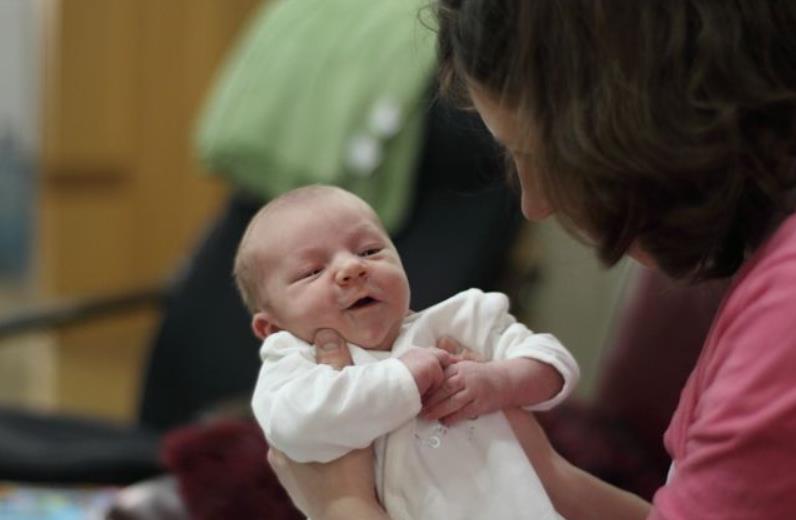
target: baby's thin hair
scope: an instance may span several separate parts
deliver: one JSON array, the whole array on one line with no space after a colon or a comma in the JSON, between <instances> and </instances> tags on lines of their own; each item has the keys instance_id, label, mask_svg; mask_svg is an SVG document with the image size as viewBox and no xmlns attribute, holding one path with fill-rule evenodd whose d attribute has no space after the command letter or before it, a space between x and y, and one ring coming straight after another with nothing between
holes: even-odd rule
<instances>
[{"instance_id":1,"label":"baby's thin hair","mask_svg":"<svg viewBox=\"0 0 796 520\"><path fill-rule=\"evenodd\" d=\"M240 241L234 261L233 276L236 286L247 309L253 314L263 309L266 303L263 298L261 287L261 283L265 275L262 271L259 256L260 251L254 246L252 239L255 228L279 210L334 195L345 195L356 198L369 207L367 203L355 195L341 188L335 186L319 184L312 184L291 190L280 195L270 201L260 208L250 221Z\"/></svg>"}]
</instances>

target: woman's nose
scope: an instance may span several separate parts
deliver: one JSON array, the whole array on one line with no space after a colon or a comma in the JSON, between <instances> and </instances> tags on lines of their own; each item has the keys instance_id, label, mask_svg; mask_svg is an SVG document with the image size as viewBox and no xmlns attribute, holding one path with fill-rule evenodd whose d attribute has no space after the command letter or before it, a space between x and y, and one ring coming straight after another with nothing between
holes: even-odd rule
<instances>
[{"instance_id":1,"label":"woman's nose","mask_svg":"<svg viewBox=\"0 0 796 520\"><path fill-rule=\"evenodd\" d=\"M361 281L367 278L367 268L364 262L358 257L352 257L344 260L341 265L336 274L336 282L341 285L347 285Z\"/></svg>"},{"instance_id":2,"label":"woman's nose","mask_svg":"<svg viewBox=\"0 0 796 520\"><path fill-rule=\"evenodd\" d=\"M526 220L534 222L543 220L554 213L552 206L545 200L541 198L532 199L528 198L523 198L521 202L521 211Z\"/></svg>"}]
</instances>

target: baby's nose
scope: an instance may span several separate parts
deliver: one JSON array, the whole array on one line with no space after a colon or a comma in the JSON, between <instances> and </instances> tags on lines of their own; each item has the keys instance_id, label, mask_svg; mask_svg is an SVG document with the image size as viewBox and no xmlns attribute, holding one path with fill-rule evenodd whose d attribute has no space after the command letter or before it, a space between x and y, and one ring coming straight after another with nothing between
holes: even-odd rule
<instances>
[{"instance_id":1,"label":"baby's nose","mask_svg":"<svg viewBox=\"0 0 796 520\"><path fill-rule=\"evenodd\" d=\"M364 262L360 258L357 257L346 260L336 274L336 280L338 284L343 285L354 283L363 280L367 278L367 268Z\"/></svg>"}]
</instances>

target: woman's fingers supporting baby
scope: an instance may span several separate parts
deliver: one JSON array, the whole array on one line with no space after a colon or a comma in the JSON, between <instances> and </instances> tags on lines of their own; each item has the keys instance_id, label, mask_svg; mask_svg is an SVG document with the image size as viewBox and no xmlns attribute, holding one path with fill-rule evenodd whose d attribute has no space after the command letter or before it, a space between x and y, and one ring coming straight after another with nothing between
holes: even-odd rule
<instances>
[{"instance_id":1,"label":"woman's fingers supporting baby","mask_svg":"<svg viewBox=\"0 0 796 520\"><path fill-rule=\"evenodd\" d=\"M280 451L270 448L266 460L296 506L305 514L313 518L322 518L339 503L345 503L349 507L359 507L351 511L363 511L361 518L386 518L379 509L374 495L373 472L373 450L369 447L361 450L355 450L329 463L298 463L289 459ZM330 365L337 370L353 364L352 358L345 339L334 329L319 329L313 339L317 363Z\"/></svg>"},{"instance_id":2,"label":"woman's fingers supporting baby","mask_svg":"<svg viewBox=\"0 0 796 520\"><path fill-rule=\"evenodd\" d=\"M345 339L335 329L319 329L315 334L313 341L315 348L316 363L320 364L326 364L338 370L353 364L352 358Z\"/></svg>"},{"instance_id":3,"label":"woman's fingers supporting baby","mask_svg":"<svg viewBox=\"0 0 796 520\"><path fill-rule=\"evenodd\" d=\"M356 505L358 514L355 518L388 519L379 509L375 496L373 476L373 454L371 448L355 450L329 463L298 463L291 460L281 452L272 448L268 452L268 462L284 488L296 506L305 514L312 518L330 518L329 513L337 508L339 504Z\"/></svg>"},{"instance_id":4,"label":"woman's fingers supporting baby","mask_svg":"<svg viewBox=\"0 0 796 520\"><path fill-rule=\"evenodd\" d=\"M267 455L267 461L282 486L288 494L296 507L308 514L311 505L302 492L302 487L298 485L294 470L301 470L302 466L298 465L289 459L281 452L273 448L269 448ZM314 478L312 482L314 485Z\"/></svg>"}]
</instances>

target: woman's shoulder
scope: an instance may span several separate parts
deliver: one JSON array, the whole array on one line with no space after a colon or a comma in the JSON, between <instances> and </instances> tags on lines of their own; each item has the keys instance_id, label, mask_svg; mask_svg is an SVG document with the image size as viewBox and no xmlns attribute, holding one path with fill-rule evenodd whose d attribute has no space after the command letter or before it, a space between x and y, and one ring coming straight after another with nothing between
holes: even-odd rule
<instances>
[{"instance_id":1,"label":"woman's shoulder","mask_svg":"<svg viewBox=\"0 0 796 520\"><path fill-rule=\"evenodd\" d=\"M784 219L784 220L764 243L759 248L749 261L743 266L738 276L738 285L745 284L750 284L758 280L764 280L781 277L788 278L796 274L796 212Z\"/></svg>"},{"instance_id":2,"label":"woman's shoulder","mask_svg":"<svg viewBox=\"0 0 796 520\"><path fill-rule=\"evenodd\" d=\"M718 378L732 374L731 379L755 378L755 385L763 381L788 380L792 378L791 368L796 367L796 216L792 216L783 223L744 269L731 288L716 317L702 360L708 373ZM745 367L741 372L737 367ZM714 378L708 376L706 382Z\"/></svg>"},{"instance_id":3,"label":"woman's shoulder","mask_svg":"<svg viewBox=\"0 0 796 520\"><path fill-rule=\"evenodd\" d=\"M754 310L761 312L760 317L785 315L796 316L796 213L787 218L744 266L738 274L728 293L726 300L719 313L718 320L734 318L739 314L747 314Z\"/></svg>"}]
</instances>

